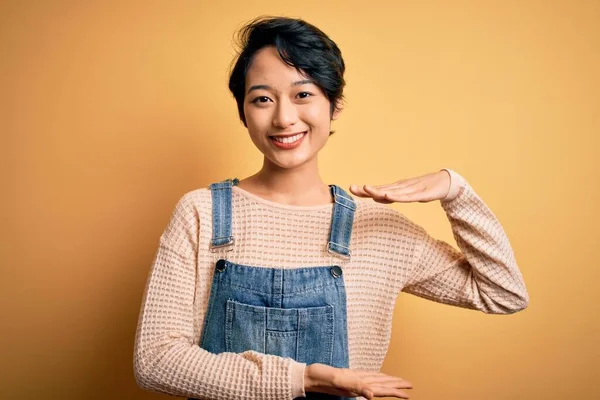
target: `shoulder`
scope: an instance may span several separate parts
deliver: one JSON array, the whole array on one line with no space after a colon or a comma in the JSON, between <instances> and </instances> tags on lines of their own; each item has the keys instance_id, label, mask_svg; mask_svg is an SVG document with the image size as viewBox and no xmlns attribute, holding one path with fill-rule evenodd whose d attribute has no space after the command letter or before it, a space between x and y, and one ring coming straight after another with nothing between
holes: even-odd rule
<instances>
[{"instance_id":1,"label":"shoulder","mask_svg":"<svg viewBox=\"0 0 600 400\"><path fill-rule=\"evenodd\" d=\"M211 209L211 193L209 189L204 187L191 190L180 195L173 210L173 214L183 216L199 215Z\"/></svg>"},{"instance_id":2,"label":"shoulder","mask_svg":"<svg viewBox=\"0 0 600 400\"><path fill-rule=\"evenodd\" d=\"M208 187L203 187L201 188L197 188L184 193L179 199L178 203L189 204L197 204L199 205L204 203L208 200L210 200L211 192Z\"/></svg>"},{"instance_id":3,"label":"shoulder","mask_svg":"<svg viewBox=\"0 0 600 400\"><path fill-rule=\"evenodd\" d=\"M377 232L389 236L417 237L421 235L423 228L399 211L389 205L375 202L374 199L353 197L357 207L357 212L355 218L355 228L359 230L365 230Z\"/></svg>"}]
</instances>

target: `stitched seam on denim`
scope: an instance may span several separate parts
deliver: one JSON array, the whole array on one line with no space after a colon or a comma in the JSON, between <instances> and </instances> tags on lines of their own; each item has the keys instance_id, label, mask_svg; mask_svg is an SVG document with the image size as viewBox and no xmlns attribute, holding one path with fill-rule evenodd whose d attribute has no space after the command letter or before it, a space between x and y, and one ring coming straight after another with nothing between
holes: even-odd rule
<instances>
[{"instance_id":1,"label":"stitched seam on denim","mask_svg":"<svg viewBox=\"0 0 600 400\"><path fill-rule=\"evenodd\" d=\"M281 294L284 297L290 297L290 295L292 295L304 293L309 293L318 291L321 289L336 285L336 283L334 282L329 284L316 287L309 289L310 290L297 291ZM270 292L260 291L249 287L233 284L230 283L229 286L247 290L255 293L264 294L269 294L267 295L273 294Z\"/></svg>"}]
</instances>

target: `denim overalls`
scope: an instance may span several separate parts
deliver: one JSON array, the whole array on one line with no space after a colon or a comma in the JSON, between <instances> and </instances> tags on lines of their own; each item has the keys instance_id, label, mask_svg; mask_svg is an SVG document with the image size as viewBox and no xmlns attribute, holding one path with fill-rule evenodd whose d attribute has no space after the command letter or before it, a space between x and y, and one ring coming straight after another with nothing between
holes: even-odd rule
<instances>
[{"instance_id":1,"label":"denim overalls","mask_svg":"<svg viewBox=\"0 0 600 400\"><path fill-rule=\"evenodd\" d=\"M349 368L347 328L346 294L342 267L335 265L289 269L267 268L237 264L224 258L216 262L200 346L212 353L230 352L239 353L249 350L290 358L307 364L318 363L345 368ZM231 250L234 245L234 238L232 234L232 187L240 181L235 178L211 184L213 230L211 251ZM342 189L334 185L329 185L334 201L329 240L327 244L328 252L348 260L350 256L349 246L356 206L354 200ZM320 393L307 392L307 399L348 399L343 397Z\"/></svg>"}]
</instances>

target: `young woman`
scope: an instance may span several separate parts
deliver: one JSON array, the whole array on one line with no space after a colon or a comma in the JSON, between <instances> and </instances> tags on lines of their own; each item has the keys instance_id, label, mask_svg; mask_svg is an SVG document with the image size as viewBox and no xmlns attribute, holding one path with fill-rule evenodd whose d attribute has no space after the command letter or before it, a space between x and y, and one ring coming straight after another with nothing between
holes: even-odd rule
<instances>
[{"instance_id":1,"label":"young woman","mask_svg":"<svg viewBox=\"0 0 600 400\"><path fill-rule=\"evenodd\" d=\"M226 179L187 193L180 199L164 232L149 275L141 309L135 344L134 364L136 380L141 387L163 393L205 399L265 399L383 397L408 398L409 381L378 372L388 349L394 303L401 291L446 304L497 314L510 314L526 308L529 297L508 240L498 220L461 175L448 169L379 186L353 185L348 190L322 181L318 169L318 154L331 135L331 121L339 117L342 106L344 63L338 46L319 29L301 20L285 18L259 18L241 29L242 50L231 73L229 87L237 102L239 115L256 147L265 156L261 170L246 179ZM385 204L396 202L428 202L438 200L446 213L461 251L430 236L424 229Z\"/></svg>"}]
</instances>

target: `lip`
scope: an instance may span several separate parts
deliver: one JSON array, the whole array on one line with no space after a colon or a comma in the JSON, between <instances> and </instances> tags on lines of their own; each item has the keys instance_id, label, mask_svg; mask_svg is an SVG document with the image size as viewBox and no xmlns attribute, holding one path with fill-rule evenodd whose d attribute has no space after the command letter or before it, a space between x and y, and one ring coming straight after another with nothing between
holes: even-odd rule
<instances>
[{"instance_id":1,"label":"lip","mask_svg":"<svg viewBox=\"0 0 600 400\"><path fill-rule=\"evenodd\" d=\"M269 135L269 137L274 137L285 138L294 136L301 133L305 133L308 131L298 131L298 132L287 134Z\"/></svg>"},{"instance_id":2,"label":"lip","mask_svg":"<svg viewBox=\"0 0 600 400\"><path fill-rule=\"evenodd\" d=\"M282 136L278 135L276 136L279 137L287 137L294 136L298 134L303 134L303 135L300 139L295 142L290 144L286 143L282 143L275 140L273 136L269 136L269 139L271 143L278 148L287 150L296 148L296 147L300 146L307 134L307 130L303 132L295 133L291 135Z\"/></svg>"}]
</instances>

